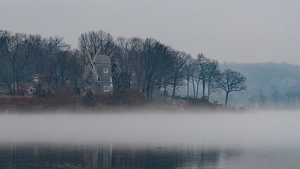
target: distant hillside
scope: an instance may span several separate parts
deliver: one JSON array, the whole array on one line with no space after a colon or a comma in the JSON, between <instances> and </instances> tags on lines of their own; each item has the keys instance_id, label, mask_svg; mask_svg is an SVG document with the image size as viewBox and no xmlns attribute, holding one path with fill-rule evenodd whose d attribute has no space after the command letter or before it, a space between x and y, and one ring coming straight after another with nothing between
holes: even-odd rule
<instances>
[{"instance_id":1,"label":"distant hillside","mask_svg":"<svg viewBox=\"0 0 300 169\"><path fill-rule=\"evenodd\" d=\"M272 95L274 91L278 91L280 95L286 95L286 93L300 93L300 65L295 65L284 63L277 63L269 62L267 63L228 63L220 64L221 70L227 69L231 69L240 72L246 76L247 91L244 92L244 96L238 95L242 98L239 98L244 104L248 102L250 97L254 97L259 95L261 89L263 94L268 98L265 99L271 99Z\"/></svg>"},{"instance_id":2,"label":"distant hillside","mask_svg":"<svg viewBox=\"0 0 300 169\"><path fill-rule=\"evenodd\" d=\"M274 107L274 92L279 97L275 102L280 102L282 108L282 105L287 104L285 100L284 102L285 97L290 97L287 95L296 94L300 98L300 65L295 65L284 63L275 63L269 62L267 63L224 63L220 64L221 70L228 69L241 72L242 74L246 76L246 80L247 90L240 93L236 92L232 92L229 97L229 105L237 107L244 106L249 107L253 106L257 107L261 107L262 103L266 107ZM210 101L217 101L222 104L224 103L225 96L223 92L211 94ZM185 87L182 87L179 92L182 96L186 96L186 91ZM202 97L202 92L198 94ZM299 99L299 106L300 104L300 99ZM189 90L192 91L192 89Z\"/></svg>"},{"instance_id":3,"label":"distant hillside","mask_svg":"<svg viewBox=\"0 0 300 169\"><path fill-rule=\"evenodd\" d=\"M248 86L248 91L260 89L264 90L265 92L269 92L272 86L277 87L279 91L284 92L292 89L300 85L300 65L295 65L284 63L279 63L281 64L269 62L267 63L257 63L253 64L249 63L244 64L238 63L228 63L220 64L221 69L231 69L237 71L239 71L247 77L247 81L246 83Z\"/></svg>"}]
</instances>

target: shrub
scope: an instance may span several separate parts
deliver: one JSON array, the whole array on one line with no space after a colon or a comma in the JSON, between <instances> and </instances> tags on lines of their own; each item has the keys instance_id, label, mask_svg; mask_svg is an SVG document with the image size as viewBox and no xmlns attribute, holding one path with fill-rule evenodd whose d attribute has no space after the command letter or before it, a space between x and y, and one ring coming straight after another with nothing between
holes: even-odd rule
<instances>
[{"instance_id":1,"label":"shrub","mask_svg":"<svg viewBox=\"0 0 300 169\"><path fill-rule=\"evenodd\" d=\"M82 105L85 107L95 107L96 103L96 100L92 91L90 89L82 99Z\"/></svg>"},{"instance_id":2,"label":"shrub","mask_svg":"<svg viewBox=\"0 0 300 169\"><path fill-rule=\"evenodd\" d=\"M142 105L146 103L146 99L145 98L139 91L132 89L125 89L119 92L115 92L112 97L110 104L113 105Z\"/></svg>"},{"instance_id":3,"label":"shrub","mask_svg":"<svg viewBox=\"0 0 300 169\"><path fill-rule=\"evenodd\" d=\"M188 98L188 100L190 107L206 108L215 108L216 106L214 104L210 103L207 97L205 96L200 99L196 98Z\"/></svg>"}]
</instances>

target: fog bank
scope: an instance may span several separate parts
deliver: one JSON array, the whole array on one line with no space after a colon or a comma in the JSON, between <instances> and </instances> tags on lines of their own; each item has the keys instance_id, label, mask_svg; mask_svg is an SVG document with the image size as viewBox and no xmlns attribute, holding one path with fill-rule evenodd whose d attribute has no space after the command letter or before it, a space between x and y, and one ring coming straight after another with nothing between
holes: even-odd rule
<instances>
[{"instance_id":1,"label":"fog bank","mask_svg":"<svg viewBox=\"0 0 300 169\"><path fill-rule=\"evenodd\" d=\"M242 147L256 148L265 147L300 147L300 127L299 123L300 117L300 113L293 111L286 111L270 112L236 113L204 113L200 114L183 112L179 113L145 112L140 112L121 114L71 114L63 113L36 115L38 114L29 114L25 115L17 114L0 114L0 143L29 143L33 142L50 143L85 144L104 144L108 143L113 144L148 145L171 146L212 147L223 147L227 148Z\"/></svg>"}]
</instances>

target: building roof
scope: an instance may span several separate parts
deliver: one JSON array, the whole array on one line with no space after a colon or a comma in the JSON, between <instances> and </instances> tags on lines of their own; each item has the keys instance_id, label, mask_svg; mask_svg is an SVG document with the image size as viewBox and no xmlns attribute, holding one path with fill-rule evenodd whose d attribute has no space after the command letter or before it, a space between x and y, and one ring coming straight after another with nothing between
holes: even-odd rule
<instances>
[{"instance_id":1,"label":"building roof","mask_svg":"<svg viewBox=\"0 0 300 169\"><path fill-rule=\"evenodd\" d=\"M95 56L95 64L100 63L107 63L111 64L110 57L105 55L99 55Z\"/></svg>"}]
</instances>

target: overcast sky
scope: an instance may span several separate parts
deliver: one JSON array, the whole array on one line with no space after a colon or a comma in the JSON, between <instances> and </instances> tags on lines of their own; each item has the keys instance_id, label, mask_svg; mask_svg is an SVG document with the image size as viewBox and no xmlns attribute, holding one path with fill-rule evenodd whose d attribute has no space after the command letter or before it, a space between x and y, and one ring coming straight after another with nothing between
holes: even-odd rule
<instances>
[{"instance_id":1,"label":"overcast sky","mask_svg":"<svg viewBox=\"0 0 300 169\"><path fill-rule=\"evenodd\" d=\"M40 34L44 37L57 36L64 37L66 43L72 44L72 48L77 48L79 36L83 33L93 30L102 30L111 33L114 38L121 37L138 37L143 38L152 37L173 48L191 54L195 57L198 53L202 53L209 58L218 60L220 62L254 63L259 62L286 62L300 65L300 0L0 0L0 29L14 32L30 34Z\"/></svg>"}]
</instances>

